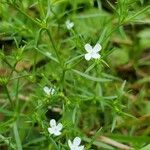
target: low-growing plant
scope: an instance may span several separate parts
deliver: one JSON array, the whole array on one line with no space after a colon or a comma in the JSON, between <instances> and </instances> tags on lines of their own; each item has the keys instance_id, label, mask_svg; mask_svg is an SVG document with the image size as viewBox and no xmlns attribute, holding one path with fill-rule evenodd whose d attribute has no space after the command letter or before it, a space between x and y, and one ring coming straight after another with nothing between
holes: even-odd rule
<instances>
[{"instance_id":1,"label":"low-growing plant","mask_svg":"<svg viewBox=\"0 0 150 150\"><path fill-rule=\"evenodd\" d=\"M72 150L123 149L127 150L134 149L146 150L149 146L150 140L149 133L150 135L150 121L149 82L149 75L150 61L149 44L150 38L149 33L150 19L149 21L150 7L150 3L145 0L62 0L32 0L28 1L12 0L1 0L0 3L0 103L0 149L33 150Z\"/></svg>"}]
</instances>

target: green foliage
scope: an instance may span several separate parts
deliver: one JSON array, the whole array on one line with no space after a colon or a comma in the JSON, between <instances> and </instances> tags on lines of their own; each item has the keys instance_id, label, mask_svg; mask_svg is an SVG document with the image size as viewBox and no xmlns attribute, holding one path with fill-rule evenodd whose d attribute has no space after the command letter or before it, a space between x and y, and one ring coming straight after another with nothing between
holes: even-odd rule
<instances>
[{"instance_id":1,"label":"green foliage","mask_svg":"<svg viewBox=\"0 0 150 150\"><path fill-rule=\"evenodd\" d=\"M150 129L150 105L149 101L150 87L149 89L150 59L149 45L150 37L150 21L149 17L150 11L150 5L149 1L143 0L118 0L114 1L106 0L33 0L26 1L13 0L1 0L0 3L0 101L0 149L35 150L64 150L69 149L68 144L69 138L71 141L76 137L80 137L86 150L99 149L108 149L112 150L119 149L123 149L124 146L130 148L145 150L149 148L150 138L149 139ZM103 46L100 52L101 58L97 59L85 60L84 55L86 53L84 46L87 42L94 46L97 42ZM55 137L48 132L49 122L52 118L63 124L62 135ZM47 95L43 89L46 86L55 89L54 94ZM67 30L66 23L67 19L74 23L73 28Z\"/></svg>"}]
</instances>

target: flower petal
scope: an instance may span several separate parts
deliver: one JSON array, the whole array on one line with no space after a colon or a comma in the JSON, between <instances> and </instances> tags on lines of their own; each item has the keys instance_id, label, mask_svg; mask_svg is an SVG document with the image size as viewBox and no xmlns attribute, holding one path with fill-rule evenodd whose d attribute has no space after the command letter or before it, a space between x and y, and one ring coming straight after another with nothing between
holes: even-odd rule
<instances>
[{"instance_id":1,"label":"flower petal","mask_svg":"<svg viewBox=\"0 0 150 150\"><path fill-rule=\"evenodd\" d=\"M53 128L48 128L48 132L51 134L54 134L54 132Z\"/></svg>"},{"instance_id":2,"label":"flower petal","mask_svg":"<svg viewBox=\"0 0 150 150\"><path fill-rule=\"evenodd\" d=\"M50 90L49 87L45 86L43 89L46 94L49 95L50 94Z\"/></svg>"},{"instance_id":3,"label":"flower petal","mask_svg":"<svg viewBox=\"0 0 150 150\"><path fill-rule=\"evenodd\" d=\"M60 131L63 127L63 126L60 122L57 126L57 129Z\"/></svg>"},{"instance_id":4,"label":"flower petal","mask_svg":"<svg viewBox=\"0 0 150 150\"><path fill-rule=\"evenodd\" d=\"M91 58L91 54L89 53L88 53L86 55L85 53L85 58L88 62Z\"/></svg>"},{"instance_id":5,"label":"flower petal","mask_svg":"<svg viewBox=\"0 0 150 150\"><path fill-rule=\"evenodd\" d=\"M94 46L93 51L95 52L99 52L102 48L102 46L98 43Z\"/></svg>"},{"instance_id":6,"label":"flower petal","mask_svg":"<svg viewBox=\"0 0 150 150\"><path fill-rule=\"evenodd\" d=\"M50 88L50 94L54 95L53 94L55 93L55 89L54 88Z\"/></svg>"},{"instance_id":7,"label":"flower petal","mask_svg":"<svg viewBox=\"0 0 150 150\"><path fill-rule=\"evenodd\" d=\"M69 26L70 24L70 28L71 28L75 25L74 24L73 22L70 22Z\"/></svg>"},{"instance_id":8,"label":"flower petal","mask_svg":"<svg viewBox=\"0 0 150 150\"><path fill-rule=\"evenodd\" d=\"M74 23L69 20L67 20L66 23L67 30L68 28L70 30L74 25Z\"/></svg>"},{"instance_id":9,"label":"flower petal","mask_svg":"<svg viewBox=\"0 0 150 150\"><path fill-rule=\"evenodd\" d=\"M84 146L80 146L79 145L78 150L84 150Z\"/></svg>"},{"instance_id":10,"label":"flower petal","mask_svg":"<svg viewBox=\"0 0 150 150\"><path fill-rule=\"evenodd\" d=\"M81 141L82 140L78 137L76 137L73 141L73 145L78 146L80 145Z\"/></svg>"},{"instance_id":11,"label":"flower petal","mask_svg":"<svg viewBox=\"0 0 150 150\"><path fill-rule=\"evenodd\" d=\"M92 51L92 46L91 45L87 43L87 45L86 43L84 47L85 49L88 53Z\"/></svg>"},{"instance_id":12,"label":"flower petal","mask_svg":"<svg viewBox=\"0 0 150 150\"><path fill-rule=\"evenodd\" d=\"M92 53L92 58L99 59L101 57L100 54L96 53Z\"/></svg>"},{"instance_id":13,"label":"flower petal","mask_svg":"<svg viewBox=\"0 0 150 150\"><path fill-rule=\"evenodd\" d=\"M51 127L55 127L56 126L56 122L55 119L51 119L50 121L50 125Z\"/></svg>"},{"instance_id":14,"label":"flower petal","mask_svg":"<svg viewBox=\"0 0 150 150\"><path fill-rule=\"evenodd\" d=\"M54 135L57 136L61 134L61 132L57 130L55 130Z\"/></svg>"},{"instance_id":15,"label":"flower petal","mask_svg":"<svg viewBox=\"0 0 150 150\"><path fill-rule=\"evenodd\" d=\"M71 141L72 140L68 140L68 144L71 149L72 149L73 145Z\"/></svg>"}]
</instances>

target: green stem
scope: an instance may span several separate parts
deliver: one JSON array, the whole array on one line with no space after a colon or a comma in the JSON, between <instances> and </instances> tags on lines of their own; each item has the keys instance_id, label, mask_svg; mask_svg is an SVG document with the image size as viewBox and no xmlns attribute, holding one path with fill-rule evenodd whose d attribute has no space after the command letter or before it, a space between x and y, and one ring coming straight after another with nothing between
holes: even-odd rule
<instances>
[{"instance_id":1,"label":"green stem","mask_svg":"<svg viewBox=\"0 0 150 150\"><path fill-rule=\"evenodd\" d=\"M6 85L4 86L5 90L6 93L10 103L13 108L13 102L10 96L7 86Z\"/></svg>"},{"instance_id":2,"label":"green stem","mask_svg":"<svg viewBox=\"0 0 150 150\"><path fill-rule=\"evenodd\" d=\"M2 60L11 68L13 68L13 66L5 59ZM17 73L19 72L15 69L13 70Z\"/></svg>"},{"instance_id":3,"label":"green stem","mask_svg":"<svg viewBox=\"0 0 150 150\"><path fill-rule=\"evenodd\" d=\"M46 28L44 29L46 30L48 35L51 42L56 55L60 63L61 67L63 67L62 62L57 50L51 35L50 31Z\"/></svg>"},{"instance_id":4,"label":"green stem","mask_svg":"<svg viewBox=\"0 0 150 150\"><path fill-rule=\"evenodd\" d=\"M13 127L14 135L16 143L17 148L18 150L22 150L22 145L19 133L18 129L17 122L15 122Z\"/></svg>"},{"instance_id":5,"label":"green stem","mask_svg":"<svg viewBox=\"0 0 150 150\"><path fill-rule=\"evenodd\" d=\"M10 80L12 75L14 71L18 73L20 73L16 70L16 66L19 61L16 61L13 67L12 68L12 69L9 76L9 80L8 81Z\"/></svg>"},{"instance_id":6,"label":"green stem","mask_svg":"<svg viewBox=\"0 0 150 150\"><path fill-rule=\"evenodd\" d=\"M52 142L56 149L56 150L60 150L59 149L55 141L50 137L50 141Z\"/></svg>"},{"instance_id":7,"label":"green stem","mask_svg":"<svg viewBox=\"0 0 150 150\"><path fill-rule=\"evenodd\" d=\"M18 96L19 92L19 79L17 79L16 92L15 96L16 98L16 109L18 113L19 111L19 100Z\"/></svg>"},{"instance_id":8,"label":"green stem","mask_svg":"<svg viewBox=\"0 0 150 150\"><path fill-rule=\"evenodd\" d=\"M59 82L60 86L61 91L63 91L64 80L65 78L65 74L67 70L64 69L62 73L62 75L60 79L60 84Z\"/></svg>"}]
</instances>

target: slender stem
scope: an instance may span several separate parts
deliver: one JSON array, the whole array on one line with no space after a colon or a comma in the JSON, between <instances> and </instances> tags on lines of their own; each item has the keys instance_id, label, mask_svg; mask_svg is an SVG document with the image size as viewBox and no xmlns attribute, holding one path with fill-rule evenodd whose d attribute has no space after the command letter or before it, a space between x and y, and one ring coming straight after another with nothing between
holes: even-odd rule
<instances>
[{"instance_id":1,"label":"slender stem","mask_svg":"<svg viewBox=\"0 0 150 150\"><path fill-rule=\"evenodd\" d=\"M19 92L19 79L17 79L16 92L16 96L15 94L16 100L16 109L18 113L19 110L19 100L18 96Z\"/></svg>"},{"instance_id":2,"label":"slender stem","mask_svg":"<svg viewBox=\"0 0 150 150\"><path fill-rule=\"evenodd\" d=\"M40 28L38 34L37 38L35 40L35 47L39 48L38 47L38 41L39 43L41 33L43 32L45 28Z\"/></svg>"},{"instance_id":3,"label":"slender stem","mask_svg":"<svg viewBox=\"0 0 150 150\"><path fill-rule=\"evenodd\" d=\"M34 59L33 68L33 73L35 76L36 72L36 68L37 56L37 51L35 51Z\"/></svg>"},{"instance_id":4,"label":"slender stem","mask_svg":"<svg viewBox=\"0 0 150 150\"><path fill-rule=\"evenodd\" d=\"M60 86L61 91L63 91L64 80L65 78L65 74L67 70L64 69L62 73L62 75L60 79L60 84L59 82Z\"/></svg>"},{"instance_id":5,"label":"slender stem","mask_svg":"<svg viewBox=\"0 0 150 150\"><path fill-rule=\"evenodd\" d=\"M13 67L12 68L12 69L9 76L9 80L8 81L10 80L13 73L15 71L18 73L17 69L16 71L16 66L19 61L16 61Z\"/></svg>"},{"instance_id":6,"label":"slender stem","mask_svg":"<svg viewBox=\"0 0 150 150\"><path fill-rule=\"evenodd\" d=\"M13 127L15 142L16 140L16 146L18 150L22 150L22 145L19 133L17 125L17 122L15 122Z\"/></svg>"},{"instance_id":7,"label":"slender stem","mask_svg":"<svg viewBox=\"0 0 150 150\"><path fill-rule=\"evenodd\" d=\"M44 29L46 30L48 35L51 42L56 55L59 61L61 66L62 66L62 62L57 50L51 35L50 31L46 28Z\"/></svg>"},{"instance_id":8,"label":"slender stem","mask_svg":"<svg viewBox=\"0 0 150 150\"><path fill-rule=\"evenodd\" d=\"M30 74L26 74L26 75L19 76L11 78L9 79L12 80L18 79L26 77L31 76Z\"/></svg>"},{"instance_id":9,"label":"slender stem","mask_svg":"<svg viewBox=\"0 0 150 150\"><path fill-rule=\"evenodd\" d=\"M5 59L2 60L11 68L13 68L13 66ZM17 73L19 72L15 69L13 70Z\"/></svg>"},{"instance_id":10,"label":"slender stem","mask_svg":"<svg viewBox=\"0 0 150 150\"><path fill-rule=\"evenodd\" d=\"M10 103L13 108L13 102L11 98L8 90L7 85L4 86L5 90L6 93Z\"/></svg>"},{"instance_id":11,"label":"slender stem","mask_svg":"<svg viewBox=\"0 0 150 150\"><path fill-rule=\"evenodd\" d=\"M59 150L57 145L55 141L50 137L51 138L49 138L51 142L52 142L56 149L57 150Z\"/></svg>"}]
</instances>

